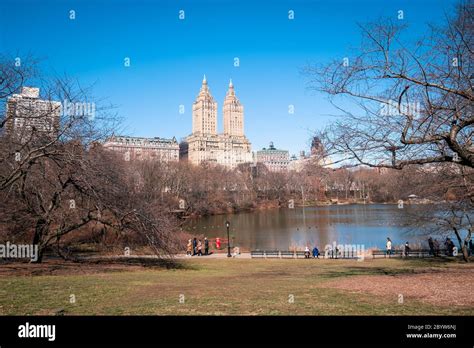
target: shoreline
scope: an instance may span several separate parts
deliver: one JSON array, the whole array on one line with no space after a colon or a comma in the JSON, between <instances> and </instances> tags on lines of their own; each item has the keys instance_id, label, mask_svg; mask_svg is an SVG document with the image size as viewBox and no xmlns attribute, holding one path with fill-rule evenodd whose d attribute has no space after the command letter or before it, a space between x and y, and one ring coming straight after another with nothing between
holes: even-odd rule
<instances>
[{"instance_id":1,"label":"shoreline","mask_svg":"<svg viewBox=\"0 0 474 348\"><path fill-rule=\"evenodd\" d=\"M268 205L264 204L253 208L238 209L231 211L219 211L207 214L200 214L192 213L188 215L183 215L179 218L185 220L195 219L214 216L225 215L233 215L243 213L251 213L260 211L286 209L290 209L286 206L278 205ZM360 205L364 206L381 205L398 205L398 202L352 202L348 202L328 203L322 203L304 204L306 205L299 204L295 204L294 208L328 207L335 206L343 206ZM404 205L410 206L411 205L419 205L438 204L443 202L428 201L430 202L404 202Z\"/></svg>"}]
</instances>

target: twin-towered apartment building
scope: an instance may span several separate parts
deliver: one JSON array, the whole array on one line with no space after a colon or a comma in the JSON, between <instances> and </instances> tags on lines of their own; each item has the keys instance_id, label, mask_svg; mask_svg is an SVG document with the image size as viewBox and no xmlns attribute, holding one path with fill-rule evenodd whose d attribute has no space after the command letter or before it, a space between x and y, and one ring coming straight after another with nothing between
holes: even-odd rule
<instances>
[{"instance_id":1,"label":"twin-towered apartment building","mask_svg":"<svg viewBox=\"0 0 474 348\"><path fill-rule=\"evenodd\" d=\"M223 106L223 133L218 133L217 128L217 121L218 108L217 103L211 94L207 81L205 76L204 76L199 94L193 104L192 115L192 134L187 137L180 145L180 154L182 159L188 159L191 163L196 164L206 162L219 164L230 168L234 168L240 164L252 162L252 157L251 144L244 134L244 109L236 95L232 81L230 81Z\"/></svg>"},{"instance_id":2,"label":"twin-towered apartment building","mask_svg":"<svg viewBox=\"0 0 474 348\"><path fill-rule=\"evenodd\" d=\"M114 136L103 144L107 148L124 153L127 159L158 159L166 162L170 161L187 160L196 165L205 162L219 164L233 169L239 164L252 162L251 144L244 134L244 109L236 95L232 81L230 81L223 107L223 121L224 129L223 133L218 133L218 105L211 93L204 75L201 88L192 108L192 134L187 137L179 144L175 139L126 137L122 136Z\"/></svg>"}]
</instances>

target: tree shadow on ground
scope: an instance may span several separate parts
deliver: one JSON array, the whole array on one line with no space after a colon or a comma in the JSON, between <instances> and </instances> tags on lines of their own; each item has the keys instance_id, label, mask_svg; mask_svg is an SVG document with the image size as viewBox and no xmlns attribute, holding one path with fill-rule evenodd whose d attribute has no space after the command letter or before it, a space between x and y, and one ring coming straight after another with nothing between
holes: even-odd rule
<instances>
[{"instance_id":1,"label":"tree shadow on ground","mask_svg":"<svg viewBox=\"0 0 474 348\"><path fill-rule=\"evenodd\" d=\"M107 265L121 265L140 266L150 268L175 269L196 269L192 265L185 263L173 258L160 258L138 257L118 257L116 258L104 258L92 260L78 260L77 262L88 264Z\"/></svg>"},{"instance_id":2,"label":"tree shadow on ground","mask_svg":"<svg viewBox=\"0 0 474 348\"><path fill-rule=\"evenodd\" d=\"M80 258L65 260L58 257L45 257L42 263L31 263L25 260L0 260L0 276L30 276L53 275L65 275L92 274L106 272L121 272L134 271L142 269L185 270L195 270L199 267L171 258L158 258L122 257L112 258L108 257L89 259L91 258Z\"/></svg>"}]
</instances>

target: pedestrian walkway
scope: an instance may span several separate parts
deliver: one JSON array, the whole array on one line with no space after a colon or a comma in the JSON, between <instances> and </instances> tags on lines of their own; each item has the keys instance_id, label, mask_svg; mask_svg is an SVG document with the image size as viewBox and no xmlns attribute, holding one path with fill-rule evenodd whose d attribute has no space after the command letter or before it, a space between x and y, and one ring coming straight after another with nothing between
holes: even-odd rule
<instances>
[{"instance_id":1,"label":"pedestrian walkway","mask_svg":"<svg viewBox=\"0 0 474 348\"><path fill-rule=\"evenodd\" d=\"M197 256L188 256L185 254L179 254L175 255L175 258L184 259L202 259L200 258L206 259L213 258L211 259L222 258L228 258L226 253L213 253L209 255ZM233 258L246 259L250 259L252 254L248 253L242 253L235 256L235 258L233 254Z\"/></svg>"},{"instance_id":2,"label":"pedestrian walkway","mask_svg":"<svg viewBox=\"0 0 474 348\"><path fill-rule=\"evenodd\" d=\"M85 255L80 258L87 259L102 259L123 258L160 258L164 257L151 254L133 254L129 255ZM173 258L182 259L228 259L226 251L221 253L213 253L208 255L196 256L198 255L193 256L189 256L185 254L177 254L173 255ZM252 254L245 252L234 256L233 254L231 258L237 258L250 259Z\"/></svg>"}]
</instances>

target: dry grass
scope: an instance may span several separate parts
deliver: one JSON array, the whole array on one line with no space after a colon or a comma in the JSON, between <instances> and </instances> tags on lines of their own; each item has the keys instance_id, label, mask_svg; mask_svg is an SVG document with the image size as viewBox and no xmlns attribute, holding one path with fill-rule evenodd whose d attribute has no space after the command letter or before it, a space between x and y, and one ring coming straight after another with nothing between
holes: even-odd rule
<instances>
[{"instance_id":1,"label":"dry grass","mask_svg":"<svg viewBox=\"0 0 474 348\"><path fill-rule=\"evenodd\" d=\"M369 294L391 298L397 298L401 295L404 300L419 300L423 302L438 306L458 306L474 308L474 292L473 288L474 280L474 269L446 269L440 271L415 274L402 274L390 276L356 276L345 279L341 279L324 283L323 287L348 291L352 293L360 293Z\"/></svg>"},{"instance_id":2,"label":"dry grass","mask_svg":"<svg viewBox=\"0 0 474 348\"><path fill-rule=\"evenodd\" d=\"M474 266L470 264L431 260L368 260L361 262L349 260L292 260L206 259L182 260L172 264L146 261L144 265L138 265L136 259L131 266L124 260L115 262L69 263L50 261L42 265L18 264L1 265L0 270L0 315L42 314L54 315L60 309L67 315L131 315L380 315L474 315L471 286L473 278ZM69 303L71 293L75 295L77 303ZM405 300L402 304L398 302L398 294L403 294ZM180 295L184 295L185 303L180 303Z\"/></svg>"}]
</instances>

